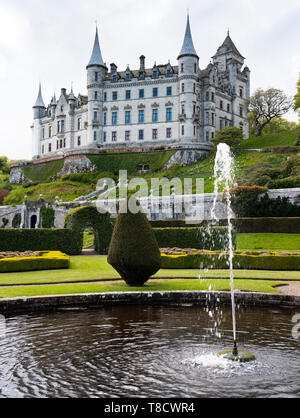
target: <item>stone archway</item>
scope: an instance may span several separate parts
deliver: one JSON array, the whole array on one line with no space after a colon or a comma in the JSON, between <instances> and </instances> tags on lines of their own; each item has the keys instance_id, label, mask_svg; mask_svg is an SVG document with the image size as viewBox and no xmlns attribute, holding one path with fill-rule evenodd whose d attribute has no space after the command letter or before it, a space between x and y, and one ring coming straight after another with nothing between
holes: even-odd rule
<instances>
[{"instance_id":1,"label":"stone archway","mask_svg":"<svg viewBox=\"0 0 300 418\"><path fill-rule=\"evenodd\" d=\"M113 225L110 214L108 212L103 214L99 213L96 207L92 206L87 206L85 207L80 207L72 210L67 213L65 221L65 228L71 229L75 232L80 233L82 238L82 246L83 244L83 234L86 229L90 229L94 231L95 235L95 250L98 254L107 255L109 246L111 240L113 229Z\"/></svg>"}]
</instances>

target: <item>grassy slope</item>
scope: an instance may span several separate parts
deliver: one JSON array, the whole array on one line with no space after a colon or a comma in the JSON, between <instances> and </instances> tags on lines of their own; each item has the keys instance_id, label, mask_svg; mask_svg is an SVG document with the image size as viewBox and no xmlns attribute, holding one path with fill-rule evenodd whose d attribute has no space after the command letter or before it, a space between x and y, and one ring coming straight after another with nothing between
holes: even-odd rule
<instances>
[{"instance_id":1,"label":"grassy slope","mask_svg":"<svg viewBox=\"0 0 300 418\"><path fill-rule=\"evenodd\" d=\"M23 167L23 171L24 173L30 180L35 181L45 181L49 178L55 176L62 168L64 164L64 160L62 159L63 160L51 161L40 165Z\"/></svg>"},{"instance_id":2,"label":"grassy slope","mask_svg":"<svg viewBox=\"0 0 300 418\"><path fill-rule=\"evenodd\" d=\"M294 146L296 145L299 133L299 129L291 131L285 131L280 133L274 134L267 134L260 137L253 137L243 141L240 146L242 148L263 148L267 147L286 146Z\"/></svg>"}]
</instances>

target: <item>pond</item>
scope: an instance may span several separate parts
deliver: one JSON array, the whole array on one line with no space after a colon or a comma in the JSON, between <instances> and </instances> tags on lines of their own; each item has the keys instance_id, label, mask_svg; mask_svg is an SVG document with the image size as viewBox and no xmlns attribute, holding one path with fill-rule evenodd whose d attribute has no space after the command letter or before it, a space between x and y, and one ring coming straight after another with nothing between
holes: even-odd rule
<instances>
[{"instance_id":1,"label":"pond","mask_svg":"<svg viewBox=\"0 0 300 418\"><path fill-rule=\"evenodd\" d=\"M199 397L300 397L300 365L299 342L292 337L292 318L297 313L295 309L265 308L238 309L237 316L239 345L257 355L257 361L247 364L239 364L220 359L215 355L221 350L232 348L232 325L230 307L214 312L209 312L204 308L184 306L178 308L166 307L142 307L124 306L82 311L64 311L50 314L17 316L6 319L6 336L0 339L0 397Z\"/></svg>"}]
</instances>

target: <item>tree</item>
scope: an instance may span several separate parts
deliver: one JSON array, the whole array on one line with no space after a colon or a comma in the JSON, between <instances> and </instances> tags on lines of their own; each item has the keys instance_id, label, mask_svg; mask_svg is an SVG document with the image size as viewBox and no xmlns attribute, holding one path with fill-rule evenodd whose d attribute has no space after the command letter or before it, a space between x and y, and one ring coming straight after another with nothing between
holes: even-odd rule
<instances>
[{"instance_id":1,"label":"tree","mask_svg":"<svg viewBox=\"0 0 300 418\"><path fill-rule=\"evenodd\" d=\"M10 170L10 168L8 162L8 158L4 156L0 156L0 171L1 171L5 174L9 174Z\"/></svg>"},{"instance_id":2,"label":"tree","mask_svg":"<svg viewBox=\"0 0 300 418\"><path fill-rule=\"evenodd\" d=\"M261 136L263 131L265 127L271 123L275 118L280 117L286 114L292 108L293 104L293 99L285 94L282 90L271 88L265 91L261 89L256 90L254 94L248 101L248 111L251 112L252 116L254 119L255 131L257 136Z\"/></svg>"},{"instance_id":3,"label":"tree","mask_svg":"<svg viewBox=\"0 0 300 418\"><path fill-rule=\"evenodd\" d=\"M263 131L264 134L274 134L286 131L290 131L298 128L299 126L296 122L288 120L278 116L278 117L274 118L267 126L266 125ZM256 135L255 119L254 115L251 113L248 114L249 130L250 136Z\"/></svg>"},{"instance_id":4,"label":"tree","mask_svg":"<svg viewBox=\"0 0 300 418\"><path fill-rule=\"evenodd\" d=\"M216 145L221 144L219 143L224 143L230 146L231 147L236 147L243 139L243 133L242 129L235 127L230 126L222 129L218 131L216 137L210 140Z\"/></svg>"},{"instance_id":5,"label":"tree","mask_svg":"<svg viewBox=\"0 0 300 418\"><path fill-rule=\"evenodd\" d=\"M300 110L300 74L299 76L299 80L297 84L297 92L294 98L294 110L297 111L295 110Z\"/></svg>"}]
</instances>

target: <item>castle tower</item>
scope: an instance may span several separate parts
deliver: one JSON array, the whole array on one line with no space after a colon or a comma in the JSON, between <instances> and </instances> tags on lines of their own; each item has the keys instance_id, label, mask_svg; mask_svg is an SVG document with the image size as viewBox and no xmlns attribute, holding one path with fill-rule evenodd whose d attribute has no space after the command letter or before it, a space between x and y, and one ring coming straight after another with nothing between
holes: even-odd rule
<instances>
[{"instance_id":1,"label":"castle tower","mask_svg":"<svg viewBox=\"0 0 300 418\"><path fill-rule=\"evenodd\" d=\"M107 69L103 61L99 41L98 32L98 28L96 28L96 33L94 45L91 58L86 68L87 70L87 79L88 101L88 136L87 143L89 147L94 147L103 141L103 82Z\"/></svg>"},{"instance_id":2,"label":"castle tower","mask_svg":"<svg viewBox=\"0 0 300 418\"><path fill-rule=\"evenodd\" d=\"M37 99L35 105L33 106L34 112L34 118L32 130L32 153L34 157L32 158L37 158L39 157L41 152L40 147L41 136L42 132L42 128L41 119L45 116L45 112L46 108L43 100L41 88L41 82L39 85L39 90Z\"/></svg>"},{"instance_id":3,"label":"castle tower","mask_svg":"<svg viewBox=\"0 0 300 418\"><path fill-rule=\"evenodd\" d=\"M195 50L192 38L189 17L188 15L185 35L183 45L180 53L178 57L179 73L179 89L180 93L179 97L180 121L181 119L180 128L180 142L190 143L198 140L199 131L198 126L199 119L197 119L197 109L198 101L197 97L199 65L199 58Z\"/></svg>"},{"instance_id":4,"label":"castle tower","mask_svg":"<svg viewBox=\"0 0 300 418\"><path fill-rule=\"evenodd\" d=\"M51 114L52 120L55 120L55 116L56 112L57 102L55 92L54 95L51 101L50 107L51 105Z\"/></svg>"}]
</instances>

